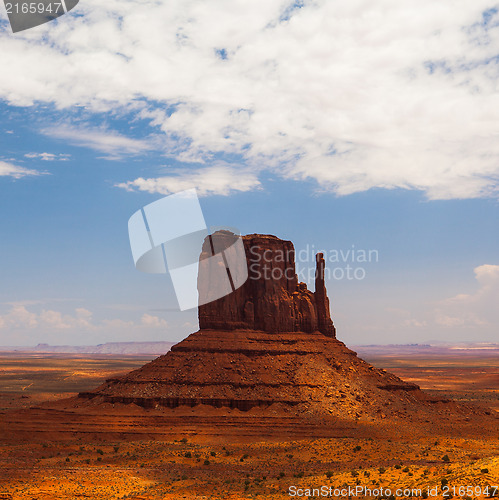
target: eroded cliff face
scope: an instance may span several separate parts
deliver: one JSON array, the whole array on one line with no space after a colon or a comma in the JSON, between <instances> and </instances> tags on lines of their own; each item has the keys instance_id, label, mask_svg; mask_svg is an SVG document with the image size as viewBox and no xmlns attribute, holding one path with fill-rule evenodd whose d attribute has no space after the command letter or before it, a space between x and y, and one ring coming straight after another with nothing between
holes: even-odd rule
<instances>
[{"instance_id":1,"label":"eroded cliff face","mask_svg":"<svg viewBox=\"0 0 499 500\"><path fill-rule=\"evenodd\" d=\"M330 316L329 303L324 282L324 270L325 262L321 253L316 256L316 266L315 292L309 291L305 283L298 282L295 267L295 253L293 243L270 235L251 234L243 237L247 260L249 277L244 285L227 296L199 307L199 323L201 329L230 330L241 329L262 331L271 333L300 332L310 333L318 331L329 337L335 338L335 329ZM201 266L198 282L200 294L210 285L211 276L204 275ZM213 236L229 243L232 237L231 233L221 231ZM201 260L213 254L208 240L203 248Z\"/></svg>"}]
</instances>

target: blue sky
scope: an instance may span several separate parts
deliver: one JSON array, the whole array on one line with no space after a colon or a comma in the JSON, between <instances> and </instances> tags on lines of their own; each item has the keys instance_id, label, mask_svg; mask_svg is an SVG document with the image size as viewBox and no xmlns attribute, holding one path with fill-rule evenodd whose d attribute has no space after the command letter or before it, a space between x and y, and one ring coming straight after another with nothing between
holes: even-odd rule
<instances>
[{"instance_id":1,"label":"blue sky","mask_svg":"<svg viewBox=\"0 0 499 500\"><path fill-rule=\"evenodd\" d=\"M338 336L348 344L497 341L499 282L498 139L499 18L492 2L406 2L387 1L375 6L368 2L304 2L299 10L286 1L239 2L219 0L208 7L201 1L150 3L131 0L105 3L81 0L74 13L42 26L12 35L2 12L0 65L8 69L0 79L0 186L3 217L0 222L0 345L81 344L137 340L180 340L198 327L195 311L175 312L176 302L169 277L142 274L134 269L128 241L127 220L136 210L160 197L186 188L197 187L207 224L239 227L242 233L269 233L294 242L297 251L313 248L327 252L375 249L378 261L367 263L328 263L328 268L361 267L363 279L330 279L327 285ZM304 271L313 263L299 262Z\"/></svg>"}]
</instances>

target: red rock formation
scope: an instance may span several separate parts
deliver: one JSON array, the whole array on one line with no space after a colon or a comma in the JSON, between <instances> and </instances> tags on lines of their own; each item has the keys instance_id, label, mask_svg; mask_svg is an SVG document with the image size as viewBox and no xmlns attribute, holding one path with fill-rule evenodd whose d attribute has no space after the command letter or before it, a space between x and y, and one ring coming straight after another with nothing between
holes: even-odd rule
<instances>
[{"instance_id":1,"label":"red rock formation","mask_svg":"<svg viewBox=\"0 0 499 500\"><path fill-rule=\"evenodd\" d=\"M308 291L304 283L298 283L295 271L293 244L273 236L251 235L243 237L251 277L243 286L227 296L199 308L200 330L172 347L170 352L121 377L108 380L95 390L19 414L0 416L0 436L26 439L69 436L83 438L90 435L115 441L129 435L135 439L161 438L182 433L261 437L265 435L314 436L340 436L357 435L360 421L370 438L378 423L385 422L393 429L399 428L403 417L406 423L455 422L471 415L493 427L486 411L457 405L448 401L432 399L416 386L365 362L338 340L329 313L329 304L324 283L324 258L317 254L315 293ZM210 276L199 279L200 294L221 275L217 272L227 264L221 258L216 265L207 267ZM215 243L226 249L234 240L234 234L224 232L203 257L218 253Z\"/></svg>"},{"instance_id":2,"label":"red rock formation","mask_svg":"<svg viewBox=\"0 0 499 500\"><path fill-rule=\"evenodd\" d=\"M111 379L94 391L80 394L80 398L96 403L133 403L146 408L166 408L210 406L217 408L223 407L247 411L255 407L266 408L273 405L294 410L298 416L303 411L356 418L364 415L373 418L382 413L385 406L396 400L404 406L418 404L426 398L416 385L404 382L395 376L373 367L359 358L335 337L335 330L329 314L329 303L324 282L324 259L322 253L316 256L315 292L309 291L304 283L299 283L296 275L293 244L273 236L253 234L243 237L249 273L247 282L229 295L199 307L200 330L173 347L169 353L119 379ZM236 236L226 230L205 241L201 261L232 245ZM225 265L220 258L216 266L201 267L198 285L201 296L217 283L218 271Z\"/></svg>"},{"instance_id":3,"label":"red rock formation","mask_svg":"<svg viewBox=\"0 0 499 500\"><path fill-rule=\"evenodd\" d=\"M271 333L290 332L304 332L309 333L317 331L335 339L335 329L330 317L329 302L324 283L324 259L321 253L317 255L315 293L308 290L305 283L299 283L295 270L295 251L292 243L270 235L253 234L243 237L248 265L248 280L243 286L226 296L199 307L199 323L201 329L229 330L242 329L258 330ZM213 235L222 241L218 243L222 248L226 247L234 236L230 233L222 231ZM213 277L211 273L208 277L200 272L198 286L201 295ZM200 259L212 256L212 248L207 240Z\"/></svg>"}]
</instances>

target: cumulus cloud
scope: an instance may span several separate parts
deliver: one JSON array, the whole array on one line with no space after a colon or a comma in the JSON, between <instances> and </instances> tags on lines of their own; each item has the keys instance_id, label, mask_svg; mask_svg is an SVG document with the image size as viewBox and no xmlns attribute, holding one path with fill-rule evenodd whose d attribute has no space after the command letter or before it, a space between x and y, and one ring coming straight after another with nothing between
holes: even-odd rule
<instances>
[{"instance_id":1,"label":"cumulus cloud","mask_svg":"<svg viewBox=\"0 0 499 500\"><path fill-rule=\"evenodd\" d=\"M184 161L202 161L209 169L216 154L236 155L244 175L257 174L262 165L285 178L316 180L321 189L344 195L377 187L421 190L431 199L468 198L497 195L499 184L499 133L496 112L499 108L497 47L499 40L499 13L491 0L412 0L350 1L306 0L298 5L294 0L232 0L161 2L138 0L109 1L87 0L57 23L50 23L12 36L6 28L1 34L0 66L9 70L0 82L0 97L15 105L28 106L40 102L53 103L56 108L85 107L88 112L125 112L149 121L152 133L161 131L163 151ZM83 133L60 126L52 135L111 155L147 152L150 142L133 139L108 131ZM169 192L178 180L135 179L123 187ZM243 185L252 190L260 185L252 179Z\"/></svg>"},{"instance_id":2,"label":"cumulus cloud","mask_svg":"<svg viewBox=\"0 0 499 500\"><path fill-rule=\"evenodd\" d=\"M26 305L20 302L11 305L10 310L0 315L0 333L20 331L22 333L36 330L41 332L48 331L66 331L70 333L86 333L90 332L95 334L107 332L111 329L122 330L123 334L154 329L168 328L168 324L163 318L145 313L138 321L126 321L114 318L95 321L92 312L84 308L76 308L73 313L65 313L51 309L42 309L36 312L26 306L34 304L28 301Z\"/></svg>"},{"instance_id":3,"label":"cumulus cloud","mask_svg":"<svg viewBox=\"0 0 499 500\"><path fill-rule=\"evenodd\" d=\"M130 191L135 190L166 195L192 188L197 188L197 193L201 196L212 195L226 195L238 191L242 192L252 190L260 187L260 182L255 173L250 171L238 170L232 167L226 166L212 166L206 168L194 170L177 170L174 175L152 178L138 178L132 181L116 184L116 186L126 189Z\"/></svg>"},{"instance_id":4,"label":"cumulus cloud","mask_svg":"<svg viewBox=\"0 0 499 500\"><path fill-rule=\"evenodd\" d=\"M164 319L146 313L142 316L141 320L141 324L147 327L154 328L166 328L168 324Z\"/></svg>"},{"instance_id":5,"label":"cumulus cloud","mask_svg":"<svg viewBox=\"0 0 499 500\"><path fill-rule=\"evenodd\" d=\"M435 311L436 323L441 326L446 327L457 327L461 328L474 327L491 327L496 329L499 322L499 314L497 310L497 304L499 301L499 265L492 265L488 264L479 266L474 269L475 276L478 286L478 290L472 294L459 294L455 296L444 300L439 303Z\"/></svg>"},{"instance_id":6,"label":"cumulus cloud","mask_svg":"<svg viewBox=\"0 0 499 500\"><path fill-rule=\"evenodd\" d=\"M37 176L42 174L35 170L29 169L15 165L11 163L0 160L0 177L5 176L17 179L28 176Z\"/></svg>"}]
</instances>

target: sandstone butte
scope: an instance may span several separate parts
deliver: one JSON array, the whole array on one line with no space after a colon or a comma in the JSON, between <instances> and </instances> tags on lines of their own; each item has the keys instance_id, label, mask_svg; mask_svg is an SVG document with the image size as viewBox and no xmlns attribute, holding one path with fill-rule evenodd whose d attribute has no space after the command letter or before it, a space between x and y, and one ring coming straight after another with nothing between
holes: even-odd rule
<instances>
[{"instance_id":1,"label":"sandstone butte","mask_svg":"<svg viewBox=\"0 0 499 500\"><path fill-rule=\"evenodd\" d=\"M297 280L293 244L270 235L251 234L243 237L250 278L239 289L224 297L199 307L199 330L172 347L170 351L140 368L120 377L109 379L93 391L81 393L76 397L29 410L21 416L0 418L0 429L8 427L10 435L32 439L39 434L58 431L57 435L100 434L99 439L121 438L132 435L136 438L162 436L189 427L191 433L270 435L274 432L317 436L346 435L346 429L368 428L368 432L399 423L439 426L459 422L487 420L483 427L491 428L489 420L496 419L484 408L459 405L451 401L431 398L418 387L364 361L337 339L324 282L324 259L321 253L316 256L316 276L314 293ZM231 239L233 235L222 231L217 237ZM206 286L201 275L197 287ZM205 244L203 254L210 254Z\"/></svg>"},{"instance_id":2,"label":"sandstone butte","mask_svg":"<svg viewBox=\"0 0 499 500\"><path fill-rule=\"evenodd\" d=\"M172 347L171 351L123 377L108 380L94 391L80 394L80 399L101 403L134 404L145 408L210 407L236 409L246 412L254 408L271 408L300 415L332 415L349 420L374 420L390 416L431 413L437 407L448 406L449 402L431 399L414 384L405 382L396 376L365 362L336 338L324 281L325 262L322 253L316 256L315 292L308 290L306 284L298 282L295 267L293 243L271 235L252 234L243 237L250 277L244 285L229 295L199 307L199 331ZM230 239L232 234L221 232L218 237Z\"/></svg>"}]
</instances>

